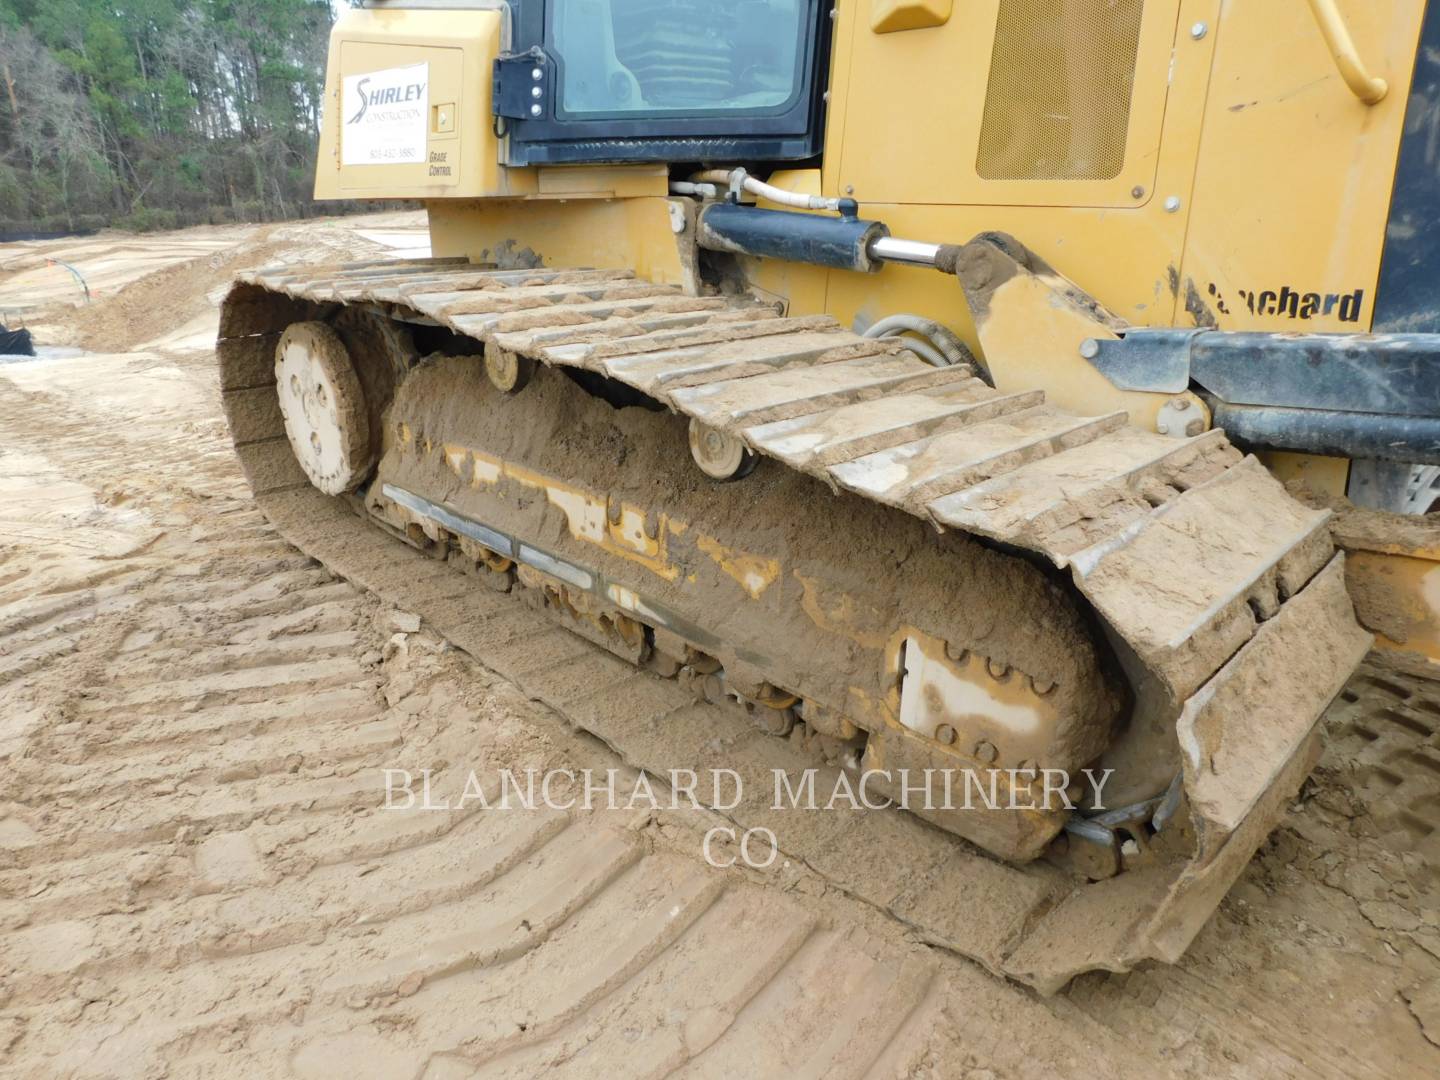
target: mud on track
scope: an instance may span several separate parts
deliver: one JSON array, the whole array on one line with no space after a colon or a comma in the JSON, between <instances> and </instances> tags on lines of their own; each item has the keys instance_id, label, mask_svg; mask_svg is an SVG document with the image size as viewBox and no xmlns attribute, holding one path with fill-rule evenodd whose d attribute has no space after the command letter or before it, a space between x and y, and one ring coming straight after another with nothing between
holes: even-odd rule
<instances>
[{"instance_id":1,"label":"mud on track","mask_svg":"<svg viewBox=\"0 0 1440 1080\"><path fill-rule=\"evenodd\" d=\"M253 508L228 452L208 355L137 354L7 367L0 376L0 1064L14 1075L534 1076L547 1066L576 1075L1095 1076L1426 1076L1440 1068L1440 1040L1435 852L1438 694L1375 670L1361 675L1331 713L1335 739L1317 778L1178 967L1082 977L1057 999L1041 1000L911 936L903 922L798 863L763 874L709 869L699 857L700 837L717 820L704 812L422 813L382 811L381 768L622 768L608 751L499 676L340 581L281 541ZM559 680L588 648L542 623L507 614L503 646Z\"/></svg>"}]
</instances>

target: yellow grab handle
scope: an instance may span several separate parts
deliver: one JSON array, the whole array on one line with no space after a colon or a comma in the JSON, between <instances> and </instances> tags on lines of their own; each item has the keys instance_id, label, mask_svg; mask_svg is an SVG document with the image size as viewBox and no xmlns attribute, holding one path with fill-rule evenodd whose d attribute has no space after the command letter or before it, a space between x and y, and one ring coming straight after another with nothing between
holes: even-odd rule
<instances>
[{"instance_id":1,"label":"yellow grab handle","mask_svg":"<svg viewBox=\"0 0 1440 1080\"><path fill-rule=\"evenodd\" d=\"M1359 54L1352 36L1334 0L1310 0L1310 6L1342 77L1354 94L1367 105L1375 105L1386 97L1389 87L1385 79L1370 75Z\"/></svg>"}]
</instances>

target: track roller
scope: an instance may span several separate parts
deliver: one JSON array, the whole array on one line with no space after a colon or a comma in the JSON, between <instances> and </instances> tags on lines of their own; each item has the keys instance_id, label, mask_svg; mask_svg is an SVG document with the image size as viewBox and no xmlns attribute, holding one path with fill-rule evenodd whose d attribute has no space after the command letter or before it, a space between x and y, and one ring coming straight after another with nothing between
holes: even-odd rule
<instances>
[{"instance_id":1,"label":"track roller","mask_svg":"<svg viewBox=\"0 0 1440 1080\"><path fill-rule=\"evenodd\" d=\"M484 365L487 376L495 387L504 393L511 394L519 393L529 382L534 372L534 362L530 359L500 348L491 343L487 343L484 354Z\"/></svg>"},{"instance_id":2,"label":"track roller","mask_svg":"<svg viewBox=\"0 0 1440 1080\"><path fill-rule=\"evenodd\" d=\"M749 450L740 439L691 419L688 437L692 457L699 469L712 479L723 482L741 479L751 473L758 461L758 455Z\"/></svg>"}]
</instances>

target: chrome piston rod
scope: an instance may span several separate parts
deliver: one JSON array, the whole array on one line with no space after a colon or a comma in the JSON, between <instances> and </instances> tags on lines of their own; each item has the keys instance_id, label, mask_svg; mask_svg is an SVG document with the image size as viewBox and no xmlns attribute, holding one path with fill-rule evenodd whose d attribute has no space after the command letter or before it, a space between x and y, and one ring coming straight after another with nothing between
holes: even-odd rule
<instances>
[{"instance_id":1,"label":"chrome piston rod","mask_svg":"<svg viewBox=\"0 0 1440 1080\"><path fill-rule=\"evenodd\" d=\"M918 266L935 267L940 245L897 238L883 235L872 240L868 247L869 255L876 260Z\"/></svg>"}]
</instances>

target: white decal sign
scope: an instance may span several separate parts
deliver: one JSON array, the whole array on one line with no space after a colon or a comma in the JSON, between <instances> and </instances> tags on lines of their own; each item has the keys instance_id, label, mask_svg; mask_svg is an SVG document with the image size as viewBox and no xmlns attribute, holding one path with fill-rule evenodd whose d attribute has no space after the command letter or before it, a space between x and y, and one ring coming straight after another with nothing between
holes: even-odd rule
<instances>
[{"instance_id":1,"label":"white decal sign","mask_svg":"<svg viewBox=\"0 0 1440 1080\"><path fill-rule=\"evenodd\" d=\"M423 63L406 67L382 70L344 78L341 107L344 120L342 139L342 164L346 166L423 163L427 160L428 88L429 64Z\"/></svg>"}]
</instances>

